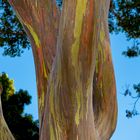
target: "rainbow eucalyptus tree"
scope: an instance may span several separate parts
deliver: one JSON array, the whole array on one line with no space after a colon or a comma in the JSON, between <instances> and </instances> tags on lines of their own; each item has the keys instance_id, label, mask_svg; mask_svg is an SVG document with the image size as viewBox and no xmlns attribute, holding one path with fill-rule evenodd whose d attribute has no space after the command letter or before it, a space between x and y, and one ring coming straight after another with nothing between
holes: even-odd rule
<instances>
[{"instance_id":1,"label":"rainbow eucalyptus tree","mask_svg":"<svg viewBox=\"0 0 140 140\"><path fill-rule=\"evenodd\" d=\"M55 0L9 0L9 2L15 11L27 34L31 42L34 59L36 70L36 74L38 93L38 103L40 127L40 140L109 140L115 128L117 115L116 92L115 82L110 47L108 28L108 15L110 0L64 0L62 11L57 8Z\"/></svg>"}]
</instances>

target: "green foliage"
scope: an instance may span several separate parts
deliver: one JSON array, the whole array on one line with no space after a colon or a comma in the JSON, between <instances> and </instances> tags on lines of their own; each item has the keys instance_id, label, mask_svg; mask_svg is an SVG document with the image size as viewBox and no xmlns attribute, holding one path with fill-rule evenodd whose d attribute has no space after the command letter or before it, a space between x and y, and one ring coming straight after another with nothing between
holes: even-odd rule
<instances>
[{"instance_id":1,"label":"green foliage","mask_svg":"<svg viewBox=\"0 0 140 140\"><path fill-rule=\"evenodd\" d=\"M126 51L123 52L124 55L128 57L135 57L140 55L140 51L139 47L140 41L139 42L140 34L140 0L112 0L111 7L110 6L109 22L110 32L116 32L116 33L120 32L124 32L128 40L132 40L133 38L134 45L133 43L132 47L128 47Z\"/></svg>"},{"instance_id":2,"label":"green foliage","mask_svg":"<svg viewBox=\"0 0 140 140\"><path fill-rule=\"evenodd\" d=\"M113 29L110 31L120 32L118 31L125 32L125 33L129 40L130 39L136 39L140 38L140 24L139 26L140 20L140 1L138 0L113 0L111 3L110 9L109 20L112 24L113 22Z\"/></svg>"},{"instance_id":3,"label":"green foliage","mask_svg":"<svg viewBox=\"0 0 140 140\"><path fill-rule=\"evenodd\" d=\"M124 50L122 54L127 57L131 58L136 57L140 55L140 50L138 46L133 45L132 47L127 47L127 50L125 52Z\"/></svg>"},{"instance_id":4,"label":"green foliage","mask_svg":"<svg viewBox=\"0 0 140 140\"><path fill-rule=\"evenodd\" d=\"M126 117L128 118L132 118L134 116L139 115L139 114L136 107L137 107L138 102L139 104L140 96L140 83L138 84L134 84L133 87L134 92L131 92L129 88L126 89L124 93L124 96L128 96L132 98L134 102L133 107L131 110L128 110L127 108L126 113Z\"/></svg>"},{"instance_id":5,"label":"green foliage","mask_svg":"<svg viewBox=\"0 0 140 140\"><path fill-rule=\"evenodd\" d=\"M117 19L118 19L117 22L118 27L121 31L125 32L128 38L136 38L134 39L140 38L140 24L139 26L140 20L140 1L138 0L118 0L117 2L118 8L116 8L118 14Z\"/></svg>"},{"instance_id":6,"label":"green foliage","mask_svg":"<svg viewBox=\"0 0 140 140\"><path fill-rule=\"evenodd\" d=\"M14 86L14 81L13 80L9 79L7 74L3 73L1 77L0 75L0 83L2 84L3 88L3 94L4 92L3 96L2 94L3 98L7 99L14 94L15 91Z\"/></svg>"},{"instance_id":7,"label":"green foliage","mask_svg":"<svg viewBox=\"0 0 140 140\"><path fill-rule=\"evenodd\" d=\"M3 47L4 49L3 55L8 55L12 57L19 56L23 53L24 49L30 47L28 39L25 32L24 31L21 24L17 18L15 14L12 9L7 0L0 0L0 47Z\"/></svg>"},{"instance_id":8,"label":"green foliage","mask_svg":"<svg viewBox=\"0 0 140 140\"><path fill-rule=\"evenodd\" d=\"M9 79L7 74L3 73L4 74L0 75L0 83L1 83L3 88L2 97L2 105L4 117L10 129L16 140L38 140L39 138L39 130L38 121L34 121L32 117L32 115L24 113L24 109L25 105L29 105L31 102L31 97L28 93L27 91L21 90L15 93L14 87L13 80Z\"/></svg>"}]
</instances>

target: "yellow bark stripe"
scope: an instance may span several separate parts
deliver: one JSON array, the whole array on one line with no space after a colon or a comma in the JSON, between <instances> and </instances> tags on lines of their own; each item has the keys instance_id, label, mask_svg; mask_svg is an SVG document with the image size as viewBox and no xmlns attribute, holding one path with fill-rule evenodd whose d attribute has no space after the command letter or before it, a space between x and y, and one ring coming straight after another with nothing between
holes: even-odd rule
<instances>
[{"instance_id":1,"label":"yellow bark stripe","mask_svg":"<svg viewBox=\"0 0 140 140\"><path fill-rule=\"evenodd\" d=\"M55 136L54 129L51 123L50 126L50 140L55 140Z\"/></svg>"},{"instance_id":2,"label":"yellow bark stripe","mask_svg":"<svg viewBox=\"0 0 140 140\"><path fill-rule=\"evenodd\" d=\"M72 56L72 65L75 67L79 67L77 66L78 62L78 54L80 46L80 38L82 30L82 27L84 15L86 10L87 0L77 0L76 11L75 20L74 35L75 40L72 46L71 52ZM79 125L80 117L81 100L81 96L82 92L80 92L80 89L78 89L76 94L77 110L75 116L75 122L77 126ZM79 75L78 77L76 76L77 77L76 79L79 83ZM77 75L77 71L76 69L76 73Z\"/></svg>"},{"instance_id":3,"label":"yellow bark stripe","mask_svg":"<svg viewBox=\"0 0 140 140\"><path fill-rule=\"evenodd\" d=\"M32 26L27 23L24 23L30 32L32 36L37 47L40 48L41 44L39 38L37 34L32 27ZM47 78L47 74L45 64L43 60L42 59L43 63L42 61L43 65L42 63L43 67L44 77Z\"/></svg>"},{"instance_id":4,"label":"yellow bark stripe","mask_svg":"<svg viewBox=\"0 0 140 140\"><path fill-rule=\"evenodd\" d=\"M79 124L80 118L80 114L81 100L81 96L79 96L83 93L81 92L82 93L78 92L76 93L77 105L77 111L75 116L75 120L77 127Z\"/></svg>"},{"instance_id":5,"label":"yellow bark stripe","mask_svg":"<svg viewBox=\"0 0 140 140\"><path fill-rule=\"evenodd\" d=\"M105 33L103 23L101 24L100 37L101 42L103 42L105 38Z\"/></svg>"},{"instance_id":6,"label":"yellow bark stripe","mask_svg":"<svg viewBox=\"0 0 140 140\"><path fill-rule=\"evenodd\" d=\"M27 27L31 34L37 47L39 48L41 43L40 42L39 38L37 34L32 27L32 26L25 22L24 23L26 27Z\"/></svg>"},{"instance_id":7,"label":"yellow bark stripe","mask_svg":"<svg viewBox=\"0 0 140 140\"><path fill-rule=\"evenodd\" d=\"M43 66L44 76L47 80L47 77L48 79L46 69L44 61L43 60Z\"/></svg>"},{"instance_id":8,"label":"yellow bark stripe","mask_svg":"<svg viewBox=\"0 0 140 140\"><path fill-rule=\"evenodd\" d=\"M80 38L82 27L82 23L84 15L86 10L86 6L87 0L77 0L76 13L75 21L74 34L75 41L73 45L72 46L72 51L71 49L72 57L72 63L75 67L77 62L78 57L78 53L80 45Z\"/></svg>"}]
</instances>

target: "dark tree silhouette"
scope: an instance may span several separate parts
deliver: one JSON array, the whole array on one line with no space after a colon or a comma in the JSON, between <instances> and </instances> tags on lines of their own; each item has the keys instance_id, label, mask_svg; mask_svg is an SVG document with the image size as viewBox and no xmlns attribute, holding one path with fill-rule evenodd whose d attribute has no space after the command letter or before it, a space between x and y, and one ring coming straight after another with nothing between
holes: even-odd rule
<instances>
[{"instance_id":1,"label":"dark tree silhouette","mask_svg":"<svg viewBox=\"0 0 140 140\"><path fill-rule=\"evenodd\" d=\"M12 133L16 140L38 140L39 138L39 130L38 121L34 121L32 117L32 115L24 113L24 109L25 105L29 105L31 102L31 96L27 93L29 92L22 90L17 91L19 92L15 92L13 82L13 80L9 79L8 75L4 73L1 75L0 76L0 84L2 85L3 89L1 97L2 97L2 102L3 114L6 121Z\"/></svg>"}]
</instances>

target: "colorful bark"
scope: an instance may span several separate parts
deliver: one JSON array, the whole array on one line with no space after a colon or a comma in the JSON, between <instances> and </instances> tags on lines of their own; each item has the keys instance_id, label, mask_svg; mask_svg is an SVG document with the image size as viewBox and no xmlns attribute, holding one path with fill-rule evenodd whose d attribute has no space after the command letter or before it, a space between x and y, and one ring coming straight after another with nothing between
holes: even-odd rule
<instances>
[{"instance_id":1,"label":"colorful bark","mask_svg":"<svg viewBox=\"0 0 140 140\"><path fill-rule=\"evenodd\" d=\"M100 136L101 140L106 140L110 139L111 136L114 131L116 125L117 117L117 110L116 91L114 73L110 48L109 34L108 31L108 20L106 20L108 17L108 12L103 12L108 10L110 8L108 7L104 7L102 10L102 17L100 21L100 25L101 23L99 38L100 38L98 44L96 60L96 67L94 75L93 84L93 108L95 119L96 130L97 130ZM107 1L104 5L108 5Z\"/></svg>"},{"instance_id":2,"label":"colorful bark","mask_svg":"<svg viewBox=\"0 0 140 140\"><path fill-rule=\"evenodd\" d=\"M114 74L109 46L110 44L108 34L107 17L110 0L82 0L84 1L76 0L70 0L64 1L62 12L60 17L59 11L56 6L54 1L46 0L11 0L10 3L14 8L28 35L31 42L35 61L37 82L39 103L40 127L40 140L108 140L110 137L115 127L116 121L116 94Z\"/></svg>"},{"instance_id":3,"label":"colorful bark","mask_svg":"<svg viewBox=\"0 0 140 140\"><path fill-rule=\"evenodd\" d=\"M4 118L2 108L1 99L2 87L0 83L0 140L15 140L7 125Z\"/></svg>"},{"instance_id":4,"label":"colorful bark","mask_svg":"<svg viewBox=\"0 0 140 140\"><path fill-rule=\"evenodd\" d=\"M22 1L15 0L11 0L10 3L16 10L15 10L17 15L24 27L27 34L28 35L31 42L34 58L36 70L37 86L38 90L39 112L40 123L41 123L44 106L45 102L44 101L46 91L47 93L47 89L48 79L50 74L51 68L55 54L58 29L59 14L60 14L55 4L55 0L50 0L52 1L46 0L20 0Z\"/></svg>"}]
</instances>

